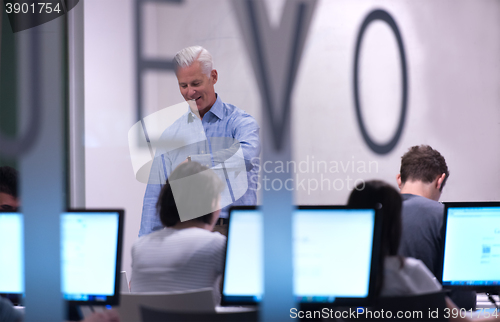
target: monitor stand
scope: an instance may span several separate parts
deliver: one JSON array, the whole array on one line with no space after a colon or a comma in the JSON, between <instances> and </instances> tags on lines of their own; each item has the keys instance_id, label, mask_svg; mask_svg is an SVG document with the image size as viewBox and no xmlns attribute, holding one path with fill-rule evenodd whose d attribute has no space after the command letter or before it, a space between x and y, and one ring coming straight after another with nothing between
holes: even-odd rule
<instances>
[{"instance_id":1,"label":"monitor stand","mask_svg":"<svg viewBox=\"0 0 500 322\"><path fill-rule=\"evenodd\" d=\"M81 321L83 320L83 316L80 309L78 305L67 303L66 318L67 321Z\"/></svg>"}]
</instances>

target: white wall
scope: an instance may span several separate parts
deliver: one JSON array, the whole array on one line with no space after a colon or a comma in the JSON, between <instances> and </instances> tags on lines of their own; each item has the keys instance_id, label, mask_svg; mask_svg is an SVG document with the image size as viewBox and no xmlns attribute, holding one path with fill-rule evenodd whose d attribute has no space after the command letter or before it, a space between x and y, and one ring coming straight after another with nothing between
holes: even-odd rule
<instances>
[{"instance_id":1,"label":"white wall","mask_svg":"<svg viewBox=\"0 0 500 322\"><path fill-rule=\"evenodd\" d=\"M305 187L297 190L296 199L299 204L343 204L348 197L347 180L377 178L394 184L401 156L411 145L429 144L441 152L447 161L451 174L441 200L500 200L500 154L498 146L500 133L500 1L342 1L327 0L318 2L298 74L292 102L295 162L309 160L309 170L297 173L299 180L304 180ZM127 132L135 122L134 2L130 0L85 0L86 203L88 207L118 207L126 209L125 241L123 267L130 274L130 248L137 237L145 185L135 180L128 151ZM249 112L261 123L260 100L253 72L242 42L230 0L186 0L184 4L149 3L145 11L144 53L149 57L167 58L183 47L196 44L204 46L212 53L220 77L216 89L223 99ZM375 155L364 142L356 121L353 94L353 64L356 35L365 16L374 8L383 8L393 16L400 29L406 51L409 85L408 112L401 140L393 151L383 156ZM365 35L361 57L361 97L367 130L380 144L393 135L399 115L401 89L399 59L393 35L385 24L378 22L370 26ZM145 115L182 101L172 73L149 73L145 78ZM307 192L307 180L321 182L321 175L332 183L338 178L345 186L338 191L323 189ZM312 159L339 164L339 173L312 171ZM272 18L279 15L280 1L270 2ZM365 164L367 173L358 173L358 167Z\"/></svg>"},{"instance_id":2,"label":"white wall","mask_svg":"<svg viewBox=\"0 0 500 322\"><path fill-rule=\"evenodd\" d=\"M447 161L451 174L441 200L491 200L500 198L500 173L498 140L500 136L500 73L500 3L496 1L418 1L322 1L318 7L296 85L294 117L295 149L297 159L304 159L309 155L321 160L334 160L346 162L350 160L378 161L379 173L355 174L363 179L381 178L395 184L395 177L399 169L400 156L412 145L429 144L441 152ZM400 142L390 154L380 157L371 152L364 143L356 122L353 95L353 65L356 36L361 23L370 10L381 7L391 13L399 27L406 50L409 80L409 95L407 121ZM382 111L399 112L399 106L391 95L400 97L400 80L395 87L380 89L378 103L365 100L363 111L370 133L376 138L387 138L394 133L398 116L388 117ZM389 69L385 74L364 75L367 95L371 87L379 89L379 83L399 75L399 60L395 63L389 59L399 56L395 53L395 40L392 36L393 47L378 49L380 65ZM343 190L336 194L326 191L319 191L309 196L303 193L298 196L298 203L343 203L347 198L349 191ZM368 44L371 36L375 36L374 43L385 45L392 32L385 26L386 32L370 35L367 30L364 44ZM347 174L330 175L330 178L346 178ZM369 57L372 52L364 52Z\"/></svg>"},{"instance_id":3,"label":"white wall","mask_svg":"<svg viewBox=\"0 0 500 322\"><path fill-rule=\"evenodd\" d=\"M86 150L86 207L91 208L116 207L125 209L125 234L122 267L130 276L130 247L136 238L140 221L141 199L146 186L136 181L131 166L128 150L127 131L135 123L134 63L133 38L132 1L102 1L94 0L85 2L85 124L86 134L85 138Z\"/></svg>"}]
</instances>

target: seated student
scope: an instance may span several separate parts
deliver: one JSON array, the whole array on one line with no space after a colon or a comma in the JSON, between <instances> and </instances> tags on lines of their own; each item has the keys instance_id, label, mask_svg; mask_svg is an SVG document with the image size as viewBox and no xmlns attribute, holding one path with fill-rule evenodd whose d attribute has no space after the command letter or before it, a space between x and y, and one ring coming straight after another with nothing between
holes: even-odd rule
<instances>
[{"instance_id":1,"label":"seated student","mask_svg":"<svg viewBox=\"0 0 500 322\"><path fill-rule=\"evenodd\" d=\"M15 310L12 304L9 300L0 297L0 321L5 322L18 322L22 321L22 315L19 311Z\"/></svg>"},{"instance_id":2,"label":"seated student","mask_svg":"<svg viewBox=\"0 0 500 322\"><path fill-rule=\"evenodd\" d=\"M0 210L16 212L20 205L18 197L18 179L19 175L17 170L11 167L7 166L2 166L0 169Z\"/></svg>"},{"instance_id":3,"label":"seated student","mask_svg":"<svg viewBox=\"0 0 500 322\"><path fill-rule=\"evenodd\" d=\"M16 212L20 206L20 200L18 197L18 184L19 172L14 168L7 166L2 166L0 169L0 210ZM0 322L20 322L24 319L22 313L14 308L11 302L7 299L0 297ZM108 310L100 313L94 313L86 318L83 322L120 322L119 318L115 310Z\"/></svg>"},{"instance_id":4,"label":"seated student","mask_svg":"<svg viewBox=\"0 0 500 322\"><path fill-rule=\"evenodd\" d=\"M220 212L219 199L224 186L222 182L214 172L196 162L186 162L179 165L172 173L162 190L156 205L159 216L164 228L139 238L132 247L132 267L131 292L166 292L191 290L209 287L214 287L214 294L218 294L218 279L222 276L226 242L226 237L216 232L212 231ZM199 213L199 209L207 209L212 212L200 217L185 221L181 221L181 217L185 218L186 212ZM182 180L189 177L185 185Z\"/></svg>"},{"instance_id":5,"label":"seated student","mask_svg":"<svg viewBox=\"0 0 500 322\"><path fill-rule=\"evenodd\" d=\"M397 175L397 181L403 201L402 210L402 236L399 249L399 254L406 257L412 257L421 260L434 275L440 270L441 262L443 238L442 233L444 206L439 200L444 186L450 174L445 158L438 151L427 145L412 146L401 158L400 174ZM461 290L453 290L449 295L458 306L467 310L471 309L475 310L476 304L476 292Z\"/></svg>"},{"instance_id":6,"label":"seated student","mask_svg":"<svg viewBox=\"0 0 500 322\"><path fill-rule=\"evenodd\" d=\"M402 200L400 194L391 186L384 182L375 180L359 184L351 193L348 202L348 206L361 207L375 207L379 204L382 204L383 218L383 224L381 236L381 257L376 284L376 291L378 295L385 296L390 296L419 295L441 291L441 285L422 261L409 257L398 256L398 250L400 242L402 229L401 226L401 216ZM446 303L449 309L459 308L446 296ZM492 318L475 319L473 321L480 321L491 320ZM468 321L468 318L461 319L459 315L457 319Z\"/></svg>"}]
</instances>

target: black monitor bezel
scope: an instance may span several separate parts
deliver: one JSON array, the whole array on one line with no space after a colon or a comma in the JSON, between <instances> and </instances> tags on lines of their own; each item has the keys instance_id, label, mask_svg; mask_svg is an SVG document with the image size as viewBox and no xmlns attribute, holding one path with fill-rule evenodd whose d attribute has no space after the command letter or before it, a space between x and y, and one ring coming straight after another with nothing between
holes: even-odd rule
<instances>
[{"instance_id":1,"label":"black monitor bezel","mask_svg":"<svg viewBox=\"0 0 500 322\"><path fill-rule=\"evenodd\" d=\"M91 209L73 208L68 210L64 213L118 213L119 222L118 223L117 250L116 258L115 275L115 284L114 295L110 296L107 296L105 301L95 300L91 301L65 300L70 306L77 305L105 306L108 306L106 305L115 306L119 305L120 295L120 280L121 268L122 256L123 240L124 218L124 209Z\"/></svg>"},{"instance_id":2,"label":"black monitor bezel","mask_svg":"<svg viewBox=\"0 0 500 322\"><path fill-rule=\"evenodd\" d=\"M499 294L500 290L500 284L496 285L448 285L450 284L443 285L443 275L445 262L444 261L445 257L447 225L448 223L448 208L463 208L486 207L500 207L500 201L478 201L476 202L443 202L444 206L443 223L441 234L442 238L441 261L440 269L437 277L439 281L443 286L444 289L455 290L462 290L475 291L479 293L485 292L493 294Z\"/></svg>"},{"instance_id":3,"label":"black monitor bezel","mask_svg":"<svg viewBox=\"0 0 500 322\"><path fill-rule=\"evenodd\" d=\"M363 298L345 297L337 297L334 302L297 302L301 309L311 310L319 308L320 309L327 307L354 306L369 306L373 304L376 297L375 290L375 284L379 267L382 224L382 217L380 209L369 207L354 207L343 205L304 205L296 207L299 209L311 210L336 209L373 209L375 213L374 231L372 245L372 252L368 296ZM228 301L224 293L224 289L227 253L227 247L230 236L230 230L228 226L228 234L226 242L226 254L224 258L224 265L222 281L221 298L221 305L226 306L236 305L259 306L260 302L245 299ZM259 206L232 206L229 210L229 224L231 221L231 213L235 210L256 210Z\"/></svg>"}]
</instances>

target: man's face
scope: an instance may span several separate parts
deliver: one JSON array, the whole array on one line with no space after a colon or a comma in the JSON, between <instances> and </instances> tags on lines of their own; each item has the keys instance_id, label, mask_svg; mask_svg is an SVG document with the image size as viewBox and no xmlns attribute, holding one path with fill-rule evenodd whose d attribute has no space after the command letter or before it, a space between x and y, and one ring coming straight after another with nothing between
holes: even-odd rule
<instances>
[{"instance_id":1,"label":"man's face","mask_svg":"<svg viewBox=\"0 0 500 322\"><path fill-rule=\"evenodd\" d=\"M19 207L19 203L18 199L9 194L4 193L0 191L0 210L9 211L17 211L18 207Z\"/></svg>"},{"instance_id":2,"label":"man's face","mask_svg":"<svg viewBox=\"0 0 500 322\"><path fill-rule=\"evenodd\" d=\"M188 101L194 100L195 103L198 110L202 115L208 111L216 101L216 96L214 86L217 81L217 71L212 69L210 77L202 72L201 64L196 60L192 65L184 68L179 68L176 73L178 80L180 91L185 100Z\"/></svg>"}]
</instances>

